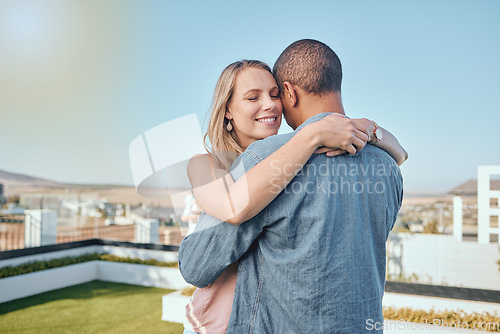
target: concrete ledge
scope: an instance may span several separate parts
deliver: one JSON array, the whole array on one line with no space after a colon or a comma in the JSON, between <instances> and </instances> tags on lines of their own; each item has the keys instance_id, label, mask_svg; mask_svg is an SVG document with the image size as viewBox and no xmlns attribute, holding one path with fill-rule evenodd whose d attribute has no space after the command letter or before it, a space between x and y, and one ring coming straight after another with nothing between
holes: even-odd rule
<instances>
[{"instance_id":1,"label":"concrete ledge","mask_svg":"<svg viewBox=\"0 0 500 334\"><path fill-rule=\"evenodd\" d=\"M182 277L178 268L173 268L136 264L123 263L103 261L98 261L98 278L99 280L136 285L178 290L188 286Z\"/></svg>"},{"instance_id":2,"label":"concrete ledge","mask_svg":"<svg viewBox=\"0 0 500 334\"><path fill-rule=\"evenodd\" d=\"M27 263L31 262L40 261L47 261L67 257L77 257L85 254L89 254L102 252L102 246L92 245L94 246L87 246L56 251L30 255L20 257L16 257L5 259L0 260L0 268L8 266L16 266Z\"/></svg>"},{"instance_id":3,"label":"concrete ledge","mask_svg":"<svg viewBox=\"0 0 500 334\"><path fill-rule=\"evenodd\" d=\"M184 324L186 322L185 309L186 306L189 302L191 297L182 295L180 291L176 291L162 296L162 320L165 321L180 323Z\"/></svg>"},{"instance_id":4,"label":"concrete ledge","mask_svg":"<svg viewBox=\"0 0 500 334\"><path fill-rule=\"evenodd\" d=\"M479 301L494 303L500 303L500 291L496 290L479 289L450 286L446 286L423 284L390 281L386 281L385 292L389 292L413 295L419 295L426 296L447 298L464 300Z\"/></svg>"},{"instance_id":5,"label":"concrete ledge","mask_svg":"<svg viewBox=\"0 0 500 334\"><path fill-rule=\"evenodd\" d=\"M92 245L90 246L84 246L48 252L44 252L40 254L36 254L17 257L13 257L4 259L0 259L0 267L11 266L15 266L29 262L40 261L46 261L66 257L77 257L85 254L98 253L103 253L123 257L137 258L143 260L155 259L159 261L168 262L178 262L178 253L175 251L170 251L151 249L141 248L123 247L112 245Z\"/></svg>"},{"instance_id":6,"label":"concrete ledge","mask_svg":"<svg viewBox=\"0 0 500 334\"><path fill-rule=\"evenodd\" d=\"M485 311L490 313L499 312L500 304L464 301L454 299L436 298L421 296L406 295L390 293L385 293L383 303L384 306L392 306L400 308L405 307L428 310L432 308L436 310L450 310L459 308L467 312L477 312L481 313ZM376 326L384 326L384 333L391 334L403 333L407 334L420 333L444 334L457 333L471 334L476 333L489 333L489 332L470 329L453 328L449 327L432 325L432 323L426 324L422 324L405 321L385 320L383 324L367 323L367 325ZM162 320L184 324L186 320L185 311L185 306L190 302L190 297L182 295L179 290L170 294L167 294L162 297Z\"/></svg>"},{"instance_id":7,"label":"concrete ledge","mask_svg":"<svg viewBox=\"0 0 500 334\"><path fill-rule=\"evenodd\" d=\"M170 245L157 244L139 243L97 239L91 239L87 240L58 244L27 248L0 252L0 260L41 254L51 252L56 252L64 250L96 245L103 246L111 246L128 248L143 249L155 250L171 252L178 252L179 247Z\"/></svg>"},{"instance_id":8,"label":"concrete ledge","mask_svg":"<svg viewBox=\"0 0 500 334\"><path fill-rule=\"evenodd\" d=\"M99 246L100 251L109 254L117 256L124 257L138 258L142 260L156 259L156 260L164 262L178 262L178 251L172 251L149 249L127 247L123 247L111 245L103 245Z\"/></svg>"},{"instance_id":9,"label":"concrete ledge","mask_svg":"<svg viewBox=\"0 0 500 334\"><path fill-rule=\"evenodd\" d=\"M178 269L145 265L102 261L91 261L57 268L49 269L0 279L0 303L30 296L53 290L84 283L95 280L100 280L113 282L162 288L175 290L184 288L188 285L183 279Z\"/></svg>"},{"instance_id":10,"label":"concrete ledge","mask_svg":"<svg viewBox=\"0 0 500 334\"><path fill-rule=\"evenodd\" d=\"M4 278L0 279L0 303L30 296L53 290L84 283L97 279L97 261L91 261L89 262L81 263L67 266L39 271L31 273Z\"/></svg>"}]
</instances>

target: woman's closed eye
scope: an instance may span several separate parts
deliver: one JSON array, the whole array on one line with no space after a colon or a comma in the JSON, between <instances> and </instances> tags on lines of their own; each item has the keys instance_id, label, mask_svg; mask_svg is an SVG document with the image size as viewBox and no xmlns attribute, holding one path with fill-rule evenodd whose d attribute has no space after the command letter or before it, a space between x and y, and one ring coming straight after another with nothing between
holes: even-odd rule
<instances>
[{"instance_id":1,"label":"woman's closed eye","mask_svg":"<svg viewBox=\"0 0 500 334\"><path fill-rule=\"evenodd\" d=\"M274 99L279 99L280 97L280 92L279 88L275 87L277 88L272 89L269 93L271 98Z\"/></svg>"}]
</instances>

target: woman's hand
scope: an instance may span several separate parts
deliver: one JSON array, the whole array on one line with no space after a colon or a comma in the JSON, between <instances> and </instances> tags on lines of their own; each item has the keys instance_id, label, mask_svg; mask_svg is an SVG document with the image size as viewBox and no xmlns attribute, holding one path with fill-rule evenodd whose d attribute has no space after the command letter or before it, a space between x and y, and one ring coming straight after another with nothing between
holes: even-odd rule
<instances>
[{"instance_id":1,"label":"woman's hand","mask_svg":"<svg viewBox=\"0 0 500 334\"><path fill-rule=\"evenodd\" d=\"M313 153L316 154L321 154L326 153L326 156L331 157L337 156L348 152L345 150L332 148L330 147L320 147Z\"/></svg>"},{"instance_id":2,"label":"woman's hand","mask_svg":"<svg viewBox=\"0 0 500 334\"><path fill-rule=\"evenodd\" d=\"M354 126L360 131L364 132L368 137L368 142L370 142L374 140L374 136L375 124L370 120L365 118L361 118L359 119L352 119Z\"/></svg>"},{"instance_id":3,"label":"woman's hand","mask_svg":"<svg viewBox=\"0 0 500 334\"><path fill-rule=\"evenodd\" d=\"M319 121L308 125L306 128L309 127L317 136L318 149L314 152L318 154L327 152L327 156L335 156L347 152L353 155L364 147L369 138L366 131L365 122L355 122L338 113L334 113L325 117Z\"/></svg>"},{"instance_id":4,"label":"woman's hand","mask_svg":"<svg viewBox=\"0 0 500 334\"><path fill-rule=\"evenodd\" d=\"M374 142L376 138L374 133L375 129L375 123L372 121L365 118L360 119L353 119L354 124L357 129L366 133L369 137L368 142L384 150L391 155L398 164L398 165L402 165L407 158L408 158L408 154L400 144L395 136L385 129L379 126L377 127L383 131L383 136L381 140Z\"/></svg>"}]
</instances>

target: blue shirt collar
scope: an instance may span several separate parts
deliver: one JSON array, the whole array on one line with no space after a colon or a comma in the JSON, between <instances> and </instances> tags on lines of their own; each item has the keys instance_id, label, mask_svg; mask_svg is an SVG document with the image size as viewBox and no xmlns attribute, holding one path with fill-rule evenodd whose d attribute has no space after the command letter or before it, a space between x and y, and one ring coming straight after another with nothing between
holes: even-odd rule
<instances>
[{"instance_id":1,"label":"blue shirt collar","mask_svg":"<svg viewBox=\"0 0 500 334\"><path fill-rule=\"evenodd\" d=\"M313 116L308 119L299 126L297 127L295 131L299 131L300 130L305 126L314 122L318 121L323 118L333 113L329 112L323 112L325 113L320 113Z\"/></svg>"}]
</instances>

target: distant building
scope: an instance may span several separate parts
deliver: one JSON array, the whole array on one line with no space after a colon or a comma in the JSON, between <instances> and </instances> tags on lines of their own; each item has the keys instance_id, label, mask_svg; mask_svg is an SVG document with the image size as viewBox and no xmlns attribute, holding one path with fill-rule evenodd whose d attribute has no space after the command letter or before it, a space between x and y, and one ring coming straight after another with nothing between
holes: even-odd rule
<instances>
[{"instance_id":1,"label":"distant building","mask_svg":"<svg viewBox=\"0 0 500 334\"><path fill-rule=\"evenodd\" d=\"M164 222L168 224L177 223L178 221L175 212L174 208L159 207L155 207L139 206L131 210L131 214L132 218L136 219L145 218L152 218L157 219L161 222Z\"/></svg>"},{"instance_id":2,"label":"distant building","mask_svg":"<svg viewBox=\"0 0 500 334\"><path fill-rule=\"evenodd\" d=\"M412 222L407 222L406 225L410 231L410 232L415 233L420 233L424 232L424 225L422 221L410 221Z\"/></svg>"},{"instance_id":3,"label":"distant building","mask_svg":"<svg viewBox=\"0 0 500 334\"><path fill-rule=\"evenodd\" d=\"M453 204L453 217L454 235L457 240L461 241L463 236L463 227L464 211L463 198L468 198L477 201L477 210L475 213L477 216L477 235L479 244L488 244L492 239L496 239L500 242L500 225L495 226L500 214L500 180L491 176L500 175L500 166L488 166L478 166L478 180L472 179L452 189L448 193L454 195ZM496 222L492 226L492 221Z\"/></svg>"},{"instance_id":4,"label":"distant building","mask_svg":"<svg viewBox=\"0 0 500 334\"><path fill-rule=\"evenodd\" d=\"M22 215L25 213L25 209L22 207L18 206L14 203L9 203L8 202L7 207L8 208L0 210L0 213L7 215Z\"/></svg>"},{"instance_id":5,"label":"distant building","mask_svg":"<svg viewBox=\"0 0 500 334\"><path fill-rule=\"evenodd\" d=\"M3 184L0 184L0 207L4 205L5 203L6 205L7 200L5 196L4 195L4 191Z\"/></svg>"}]
</instances>

